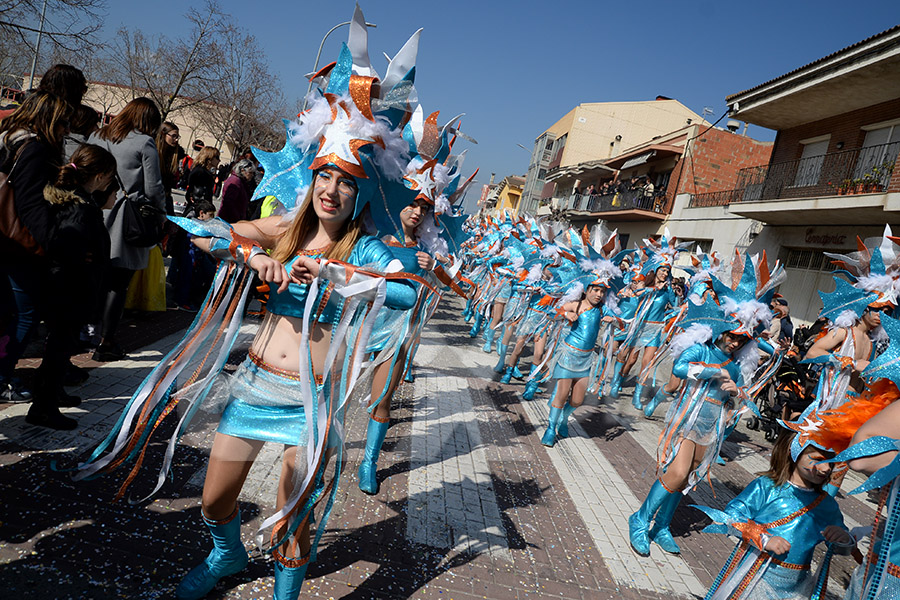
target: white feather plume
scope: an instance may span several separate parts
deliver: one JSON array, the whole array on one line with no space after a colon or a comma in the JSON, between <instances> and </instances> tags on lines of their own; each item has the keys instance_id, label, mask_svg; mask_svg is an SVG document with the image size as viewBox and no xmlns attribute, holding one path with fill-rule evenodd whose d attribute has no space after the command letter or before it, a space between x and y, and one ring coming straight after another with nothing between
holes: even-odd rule
<instances>
[{"instance_id":1,"label":"white feather plume","mask_svg":"<svg viewBox=\"0 0 900 600\"><path fill-rule=\"evenodd\" d=\"M745 386L750 384L755 373L759 366L760 358L760 351L756 340L752 339L736 352L736 359L743 377L743 382Z\"/></svg>"},{"instance_id":2,"label":"white feather plume","mask_svg":"<svg viewBox=\"0 0 900 600\"><path fill-rule=\"evenodd\" d=\"M580 282L574 282L567 290L565 294L560 299L557 306L561 306L566 303L580 299L584 290L584 285Z\"/></svg>"},{"instance_id":3,"label":"white feather plume","mask_svg":"<svg viewBox=\"0 0 900 600\"><path fill-rule=\"evenodd\" d=\"M733 314L744 327L751 331L761 324L767 329L771 324L772 313L769 307L762 303L756 300L749 300L739 303L730 297L726 297L722 303L722 307L725 313L729 315Z\"/></svg>"},{"instance_id":4,"label":"white feather plume","mask_svg":"<svg viewBox=\"0 0 900 600\"><path fill-rule=\"evenodd\" d=\"M841 313L832 321L835 326L841 328L846 328L853 327L859 318L858 314L853 309L847 309Z\"/></svg>"},{"instance_id":5,"label":"white feather plume","mask_svg":"<svg viewBox=\"0 0 900 600\"><path fill-rule=\"evenodd\" d=\"M712 337L713 331L709 326L701 324L695 323L685 330L675 335L670 344L670 349L673 359L677 360L686 349L695 344L708 342Z\"/></svg>"},{"instance_id":6,"label":"white feather plume","mask_svg":"<svg viewBox=\"0 0 900 600\"><path fill-rule=\"evenodd\" d=\"M531 266L524 280L524 282L531 284L540 281L542 278L543 265L539 264L536 264Z\"/></svg>"}]
</instances>

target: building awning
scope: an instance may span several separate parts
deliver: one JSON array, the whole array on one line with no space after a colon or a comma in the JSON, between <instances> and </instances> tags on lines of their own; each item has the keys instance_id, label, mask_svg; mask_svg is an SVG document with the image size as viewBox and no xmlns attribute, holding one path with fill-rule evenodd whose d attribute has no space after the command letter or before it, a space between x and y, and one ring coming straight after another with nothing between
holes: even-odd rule
<instances>
[{"instance_id":1,"label":"building awning","mask_svg":"<svg viewBox=\"0 0 900 600\"><path fill-rule=\"evenodd\" d=\"M651 151L630 159L625 162L618 170L622 170L644 164L649 161L652 157L656 155L656 150L651 150Z\"/></svg>"}]
</instances>

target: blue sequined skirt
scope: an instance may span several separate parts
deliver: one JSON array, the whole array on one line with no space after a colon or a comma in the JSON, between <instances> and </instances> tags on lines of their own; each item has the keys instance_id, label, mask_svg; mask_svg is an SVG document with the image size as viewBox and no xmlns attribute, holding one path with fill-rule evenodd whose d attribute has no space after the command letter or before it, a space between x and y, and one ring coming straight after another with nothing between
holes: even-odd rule
<instances>
[{"instance_id":1,"label":"blue sequined skirt","mask_svg":"<svg viewBox=\"0 0 900 600\"><path fill-rule=\"evenodd\" d=\"M557 361L553 371L552 377L555 379L575 379L589 376L594 359L593 349L583 350L570 345L563 341L557 346L556 353Z\"/></svg>"},{"instance_id":2,"label":"blue sequined skirt","mask_svg":"<svg viewBox=\"0 0 900 600\"><path fill-rule=\"evenodd\" d=\"M228 402L222 415L217 431L234 437L303 446L307 443L307 420L303 404L299 376L282 375L266 369L264 365L258 364L248 357L232 377Z\"/></svg>"}]
</instances>

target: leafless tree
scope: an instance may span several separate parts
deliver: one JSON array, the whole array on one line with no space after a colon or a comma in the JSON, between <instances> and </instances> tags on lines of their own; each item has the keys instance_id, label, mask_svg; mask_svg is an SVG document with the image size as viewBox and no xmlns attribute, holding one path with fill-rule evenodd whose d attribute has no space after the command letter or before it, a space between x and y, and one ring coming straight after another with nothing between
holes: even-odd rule
<instances>
[{"instance_id":1,"label":"leafless tree","mask_svg":"<svg viewBox=\"0 0 900 600\"><path fill-rule=\"evenodd\" d=\"M82 51L95 45L97 41L95 35L101 26L101 20L106 8L106 0L47 0L47 5L43 33L46 43L74 51ZM21 53L25 48L29 53L34 51L35 34L38 30L44 0L0 0L0 37L16 45Z\"/></svg>"},{"instance_id":2,"label":"leafless tree","mask_svg":"<svg viewBox=\"0 0 900 600\"><path fill-rule=\"evenodd\" d=\"M286 106L277 77L271 74L264 54L255 37L245 30L232 23L227 23L217 35L216 46L218 60L214 64L209 95L210 101L216 105L216 109L204 111L204 122L210 131L217 135L217 142L228 144L234 149L244 148L250 144L272 146L274 140L281 136L280 118L285 114Z\"/></svg>"}]
</instances>

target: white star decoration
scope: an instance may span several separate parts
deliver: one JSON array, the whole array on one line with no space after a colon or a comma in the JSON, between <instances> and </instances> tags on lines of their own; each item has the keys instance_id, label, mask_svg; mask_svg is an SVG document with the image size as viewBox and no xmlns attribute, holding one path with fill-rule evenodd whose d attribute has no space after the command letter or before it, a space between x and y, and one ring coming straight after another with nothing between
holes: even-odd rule
<instances>
[{"instance_id":1,"label":"white star decoration","mask_svg":"<svg viewBox=\"0 0 900 600\"><path fill-rule=\"evenodd\" d=\"M338 105L334 107L336 114L334 120L327 130L327 135L322 138L314 163L314 167L320 166L325 158L350 174L359 177L365 177L358 154L358 149L364 145L377 142L372 138L362 136L353 128L351 120L343 106Z\"/></svg>"}]
</instances>

